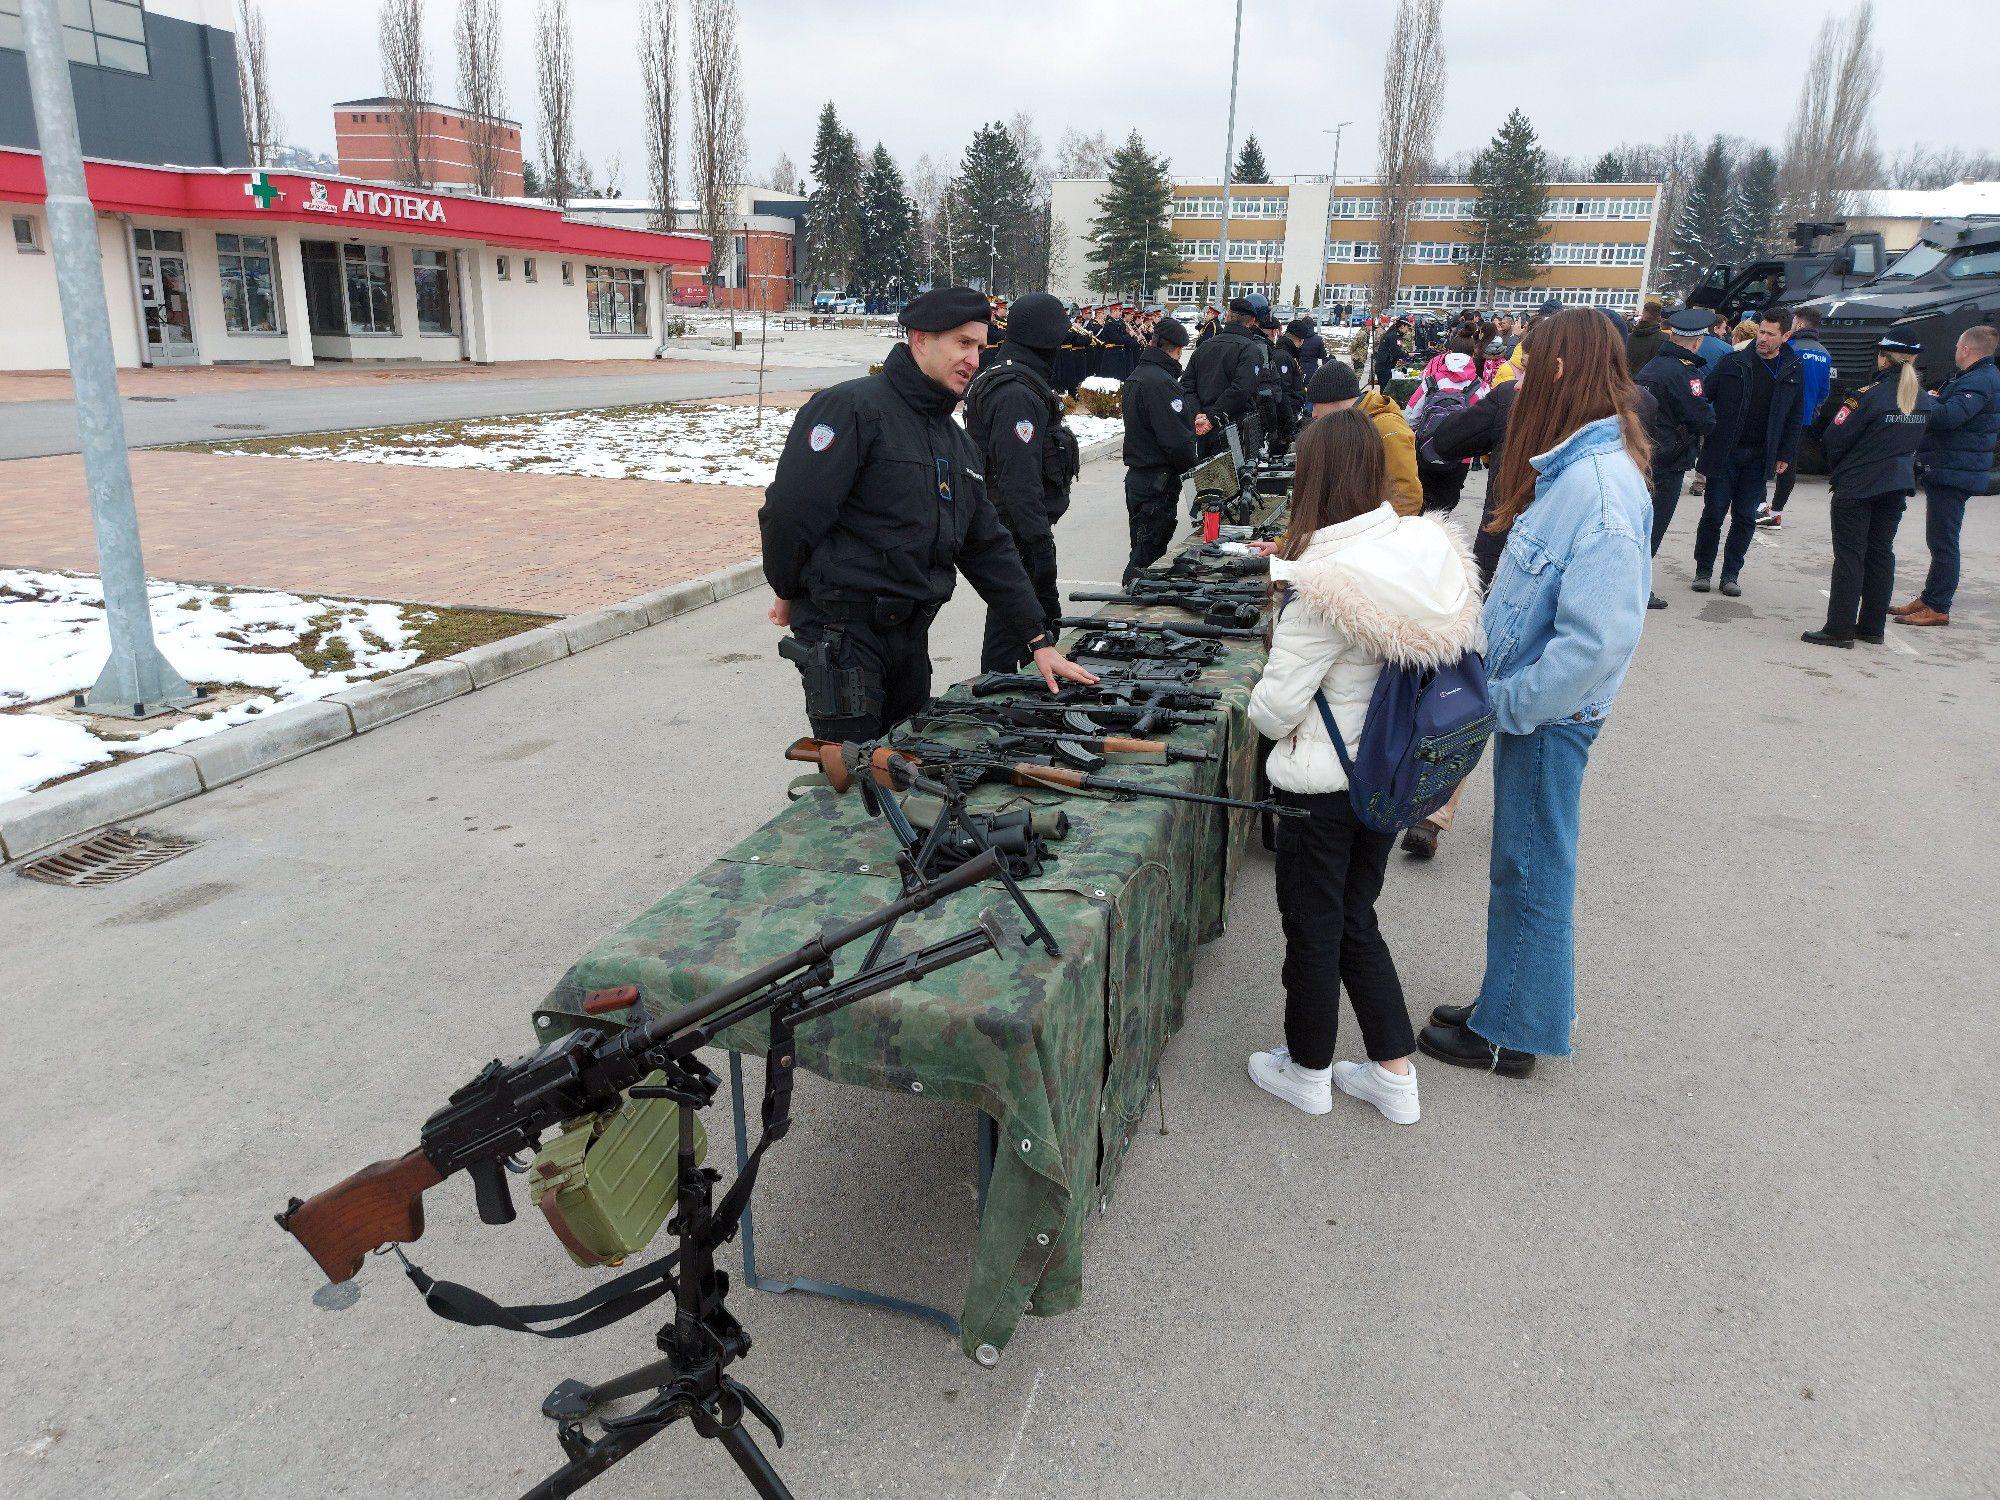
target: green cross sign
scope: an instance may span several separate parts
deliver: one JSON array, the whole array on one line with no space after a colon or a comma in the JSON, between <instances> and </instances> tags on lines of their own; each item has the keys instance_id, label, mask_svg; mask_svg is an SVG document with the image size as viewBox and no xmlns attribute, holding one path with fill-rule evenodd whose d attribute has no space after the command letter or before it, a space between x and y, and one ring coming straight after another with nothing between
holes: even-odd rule
<instances>
[{"instance_id":1,"label":"green cross sign","mask_svg":"<svg viewBox=\"0 0 2000 1500\"><path fill-rule=\"evenodd\" d=\"M259 171L252 174L250 178L244 185L243 192L254 200L258 208L267 209L284 194L271 183L266 173Z\"/></svg>"}]
</instances>

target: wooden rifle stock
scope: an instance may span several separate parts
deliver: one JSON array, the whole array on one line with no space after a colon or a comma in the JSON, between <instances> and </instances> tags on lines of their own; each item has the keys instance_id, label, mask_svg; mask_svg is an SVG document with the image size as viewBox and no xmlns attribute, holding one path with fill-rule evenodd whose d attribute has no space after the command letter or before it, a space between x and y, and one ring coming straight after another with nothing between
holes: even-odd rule
<instances>
[{"instance_id":1,"label":"wooden rifle stock","mask_svg":"<svg viewBox=\"0 0 2000 1500\"><path fill-rule=\"evenodd\" d=\"M424 1228L422 1193L441 1182L441 1175L419 1148L400 1158L378 1162L304 1201L294 1199L276 1219L280 1226L293 1235L334 1283L348 1281L359 1271L368 1253L393 1243L409 1243L421 1238Z\"/></svg>"}]
</instances>

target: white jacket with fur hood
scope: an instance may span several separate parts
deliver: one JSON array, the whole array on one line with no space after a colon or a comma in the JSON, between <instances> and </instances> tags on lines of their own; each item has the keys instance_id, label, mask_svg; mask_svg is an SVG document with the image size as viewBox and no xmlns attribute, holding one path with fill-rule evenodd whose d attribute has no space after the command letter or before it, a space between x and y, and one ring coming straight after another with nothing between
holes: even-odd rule
<instances>
[{"instance_id":1,"label":"white jacket with fur hood","mask_svg":"<svg viewBox=\"0 0 2000 1500\"><path fill-rule=\"evenodd\" d=\"M1359 745L1368 705L1384 662L1421 667L1449 664L1468 651L1484 651L1480 589L1468 546L1457 531L1428 516L1400 516L1386 503L1373 511L1316 532L1298 560L1271 559L1273 583L1291 585L1292 597L1278 616L1267 666L1251 697L1248 716L1262 734L1276 742L1266 765L1272 786L1297 794L1343 791L1348 781L1312 699L1316 690L1323 692L1351 756Z\"/></svg>"}]
</instances>

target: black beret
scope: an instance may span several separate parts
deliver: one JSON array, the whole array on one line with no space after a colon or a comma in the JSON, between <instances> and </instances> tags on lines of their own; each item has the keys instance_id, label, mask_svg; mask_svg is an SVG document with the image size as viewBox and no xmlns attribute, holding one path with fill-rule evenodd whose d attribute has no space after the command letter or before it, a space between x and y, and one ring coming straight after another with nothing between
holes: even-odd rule
<instances>
[{"instance_id":1,"label":"black beret","mask_svg":"<svg viewBox=\"0 0 2000 1500\"><path fill-rule=\"evenodd\" d=\"M928 291L911 300L900 313L898 320L903 327L914 331L943 332L971 322L987 323L990 315L986 298L977 291L962 287L947 287Z\"/></svg>"},{"instance_id":2,"label":"black beret","mask_svg":"<svg viewBox=\"0 0 2000 1500\"><path fill-rule=\"evenodd\" d=\"M1189 334L1185 326L1175 318L1168 316L1160 319L1155 325L1152 331L1152 336L1155 342L1163 346L1175 348L1185 347L1189 341Z\"/></svg>"},{"instance_id":3,"label":"black beret","mask_svg":"<svg viewBox=\"0 0 2000 1500\"><path fill-rule=\"evenodd\" d=\"M1704 333L1711 327L1714 316L1713 309L1683 308L1667 314L1664 319L1665 326L1671 331L1684 335L1692 335Z\"/></svg>"},{"instance_id":4,"label":"black beret","mask_svg":"<svg viewBox=\"0 0 2000 1500\"><path fill-rule=\"evenodd\" d=\"M1315 405L1326 404L1358 398L1362 390L1355 372L1345 361L1330 358L1319 365L1308 383L1307 392L1309 401Z\"/></svg>"},{"instance_id":5,"label":"black beret","mask_svg":"<svg viewBox=\"0 0 2000 1500\"><path fill-rule=\"evenodd\" d=\"M1314 319L1308 316L1302 316L1292 320L1286 327L1286 332L1296 339L1302 339L1313 333L1317 326Z\"/></svg>"},{"instance_id":6,"label":"black beret","mask_svg":"<svg viewBox=\"0 0 2000 1500\"><path fill-rule=\"evenodd\" d=\"M1238 297L1230 300L1227 305L1228 311L1235 314L1256 316L1257 307L1246 297Z\"/></svg>"}]
</instances>

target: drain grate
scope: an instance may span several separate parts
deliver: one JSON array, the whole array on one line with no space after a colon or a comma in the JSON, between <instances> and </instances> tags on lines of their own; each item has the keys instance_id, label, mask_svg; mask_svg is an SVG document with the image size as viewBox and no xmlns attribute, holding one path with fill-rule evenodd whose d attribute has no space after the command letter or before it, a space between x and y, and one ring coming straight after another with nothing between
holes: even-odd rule
<instances>
[{"instance_id":1,"label":"drain grate","mask_svg":"<svg viewBox=\"0 0 2000 1500\"><path fill-rule=\"evenodd\" d=\"M18 873L25 878L68 887L95 886L120 881L197 847L197 840L148 833L137 829L111 829L51 854L41 856L22 865Z\"/></svg>"}]
</instances>

